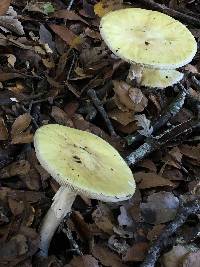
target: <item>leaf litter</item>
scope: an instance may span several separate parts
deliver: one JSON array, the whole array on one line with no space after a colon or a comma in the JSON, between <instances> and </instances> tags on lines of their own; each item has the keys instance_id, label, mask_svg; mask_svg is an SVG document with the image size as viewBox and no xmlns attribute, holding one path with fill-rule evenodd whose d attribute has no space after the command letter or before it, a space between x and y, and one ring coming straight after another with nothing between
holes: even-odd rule
<instances>
[{"instance_id":1,"label":"leaf litter","mask_svg":"<svg viewBox=\"0 0 200 267\"><path fill-rule=\"evenodd\" d=\"M68 6L70 1L36 1L0 0L0 7L0 92L0 220L0 235L1 239L0 258L0 266L37 266L37 255L39 238L38 230L46 210L50 207L52 198L58 187L47 172L41 167L36 158L33 147L33 136L36 129L44 124L56 123L91 132L103 138L115 147L125 157L143 144L154 144L154 152L145 157L132 168L137 185L137 190L133 198L122 203L105 204L82 197L76 199L71 217L57 231L50 247L50 255L41 266L90 267L108 266L121 267L137 265L144 262L148 250L152 242L158 239L165 229L174 219L181 205L188 199L199 197L199 179L200 161L199 128L180 128L186 123L199 120L200 60L198 52L192 62L183 68L186 77L181 83L187 92L185 103L176 114L170 108L171 103L182 89L179 85L160 90L154 90L140 86L141 69L127 64L112 54L102 41L99 31L99 22L101 17L108 12L126 7L129 2L116 0L102 1L72 1L72 6ZM171 267L176 266L189 267L199 266L199 221L200 217L199 212L190 216L181 229L187 233L179 231L174 234L170 244L162 249L160 260L163 267ZM186 13L198 19L198 0L192 1L164 1L166 10L176 17L178 11L181 20L186 18L180 14ZM110 136L104 118L100 116L97 108L87 94L90 88L94 90L118 136ZM158 8L155 1L134 1L132 6ZM186 24L199 42L199 27L191 25L189 20ZM134 141L130 147L126 141L131 135ZM66 237L66 230L71 232L72 240ZM78 250L73 248L73 239L78 245ZM177 135L176 128L180 124Z\"/></svg>"}]
</instances>

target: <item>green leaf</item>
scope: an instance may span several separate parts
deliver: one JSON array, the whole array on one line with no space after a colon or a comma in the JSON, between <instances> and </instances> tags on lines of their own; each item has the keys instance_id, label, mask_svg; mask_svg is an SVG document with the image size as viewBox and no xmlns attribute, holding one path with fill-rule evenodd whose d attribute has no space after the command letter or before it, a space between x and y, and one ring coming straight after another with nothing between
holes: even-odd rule
<instances>
[{"instance_id":1,"label":"green leaf","mask_svg":"<svg viewBox=\"0 0 200 267\"><path fill-rule=\"evenodd\" d=\"M47 16L49 13L53 13L55 10L54 5L53 7L52 3L48 2L44 4L43 7L44 12Z\"/></svg>"}]
</instances>

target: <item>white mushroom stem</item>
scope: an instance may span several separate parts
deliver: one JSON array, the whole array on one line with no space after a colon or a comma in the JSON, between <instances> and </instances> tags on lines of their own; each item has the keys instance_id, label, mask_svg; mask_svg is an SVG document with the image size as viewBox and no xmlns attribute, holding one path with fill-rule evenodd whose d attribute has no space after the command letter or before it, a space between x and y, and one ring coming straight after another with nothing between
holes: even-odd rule
<instances>
[{"instance_id":1,"label":"white mushroom stem","mask_svg":"<svg viewBox=\"0 0 200 267\"><path fill-rule=\"evenodd\" d=\"M40 229L40 242L39 246L40 250L38 254L39 254L39 256L47 257L48 255L48 250L53 236L55 232L59 225L67 214L71 211L71 208L77 194L77 193L71 190L71 189L64 186L61 186L54 196L52 205L45 216Z\"/></svg>"}]
</instances>

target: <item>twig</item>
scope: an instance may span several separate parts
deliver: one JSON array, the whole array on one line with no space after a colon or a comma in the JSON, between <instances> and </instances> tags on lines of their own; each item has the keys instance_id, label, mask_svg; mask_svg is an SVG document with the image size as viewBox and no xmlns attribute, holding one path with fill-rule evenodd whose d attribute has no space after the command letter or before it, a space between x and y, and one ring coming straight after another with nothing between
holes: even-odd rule
<instances>
[{"instance_id":1,"label":"twig","mask_svg":"<svg viewBox=\"0 0 200 267\"><path fill-rule=\"evenodd\" d=\"M170 223L165 228L159 237L152 245L149 250L145 260L144 261L141 265L141 267L154 267L156 262L160 255L160 253L167 244L170 236L177 231L177 229L183 225L186 221L189 215L194 214L196 214L200 212L200 198L194 200L189 202L183 206L180 207L178 211L175 220Z\"/></svg>"},{"instance_id":2,"label":"twig","mask_svg":"<svg viewBox=\"0 0 200 267\"><path fill-rule=\"evenodd\" d=\"M179 19L185 23L188 23L195 26L200 26L200 20L196 18L189 15L187 15L178 11L172 9L162 4L156 3L154 1L150 0L140 0L140 3L144 4L149 7L151 8L162 12L177 19Z\"/></svg>"},{"instance_id":3,"label":"twig","mask_svg":"<svg viewBox=\"0 0 200 267\"><path fill-rule=\"evenodd\" d=\"M67 226L66 228L62 228L62 232L66 235L69 241L71 246L71 250L75 251L78 255L83 255L83 254L78 245L74 239L70 230Z\"/></svg>"},{"instance_id":4,"label":"twig","mask_svg":"<svg viewBox=\"0 0 200 267\"><path fill-rule=\"evenodd\" d=\"M128 156L126 158L127 164L130 165L134 165L138 162L143 159L148 155L162 146L171 140L174 139L180 135L190 132L194 129L198 127L200 127L200 123L197 119L197 121L187 121L172 127L163 133L155 137L152 137L146 140L148 141L142 145Z\"/></svg>"},{"instance_id":5,"label":"twig","mask_svg":"<svg viewBox=\"0 0 200 267\"><path fill-rule=\"evenodd\" d=\"M69 4L68 5L67 10L70 10L73 4L74 0L70 0Z\"/></svg>"},{"instance_id":6,"label":"twig","mask_svg":"<svg viewBox=\"0 0 200 267\"><path fill-rule=\"evenodd\" d=\"M196 88L199 92L200 90L200 81L194 76L193 75L191 79L192 81L192 82L195 87L195 90Z\"/></svg>"},{"instance_id":7,"label":"twig","mask_svg":"<svg viewBox=\"0 0 200 267\"><path fill-rule=\"evenodd\" d=\"M91 99L94 105L97 109L103 118L106 124L111 136L117 136L110 120L101 102L97 96L97 95L94 89L89 89L87 93L88 95Z\"/></svg>"},{"instance_id":8,"label":"twig","mask_svg":"<svg viewBox=\"0 0 200 267\"><path fill-rule=\"evenodd\" d=\"M152 126L153 128L153 133L154 133L167 123L167 121L176 115L181 109L182 108L187 94L185 88L182 86L181 90L177 97L174 100L162 113L158 119L154 122ZM145 136L140 135L142 134L136 133L138 134L128 135L126 138L128 145L130 145L134 143L143 141L145 138Z\"/></svg>"}]
</instances>

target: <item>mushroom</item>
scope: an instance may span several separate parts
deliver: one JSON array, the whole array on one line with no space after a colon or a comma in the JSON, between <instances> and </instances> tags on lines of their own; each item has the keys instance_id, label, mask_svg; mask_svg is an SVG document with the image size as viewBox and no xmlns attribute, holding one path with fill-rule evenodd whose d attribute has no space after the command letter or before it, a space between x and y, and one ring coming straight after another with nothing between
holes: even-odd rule
<instances>
[{"instance_id":1,"label":"mushroom","mask_svg":"<svg viewBox=\"0 0 200 267\"><path fill-rule=\"evenodd\" d=\"M181 67L191 61L195 55L197 50L197 44L192 34L183 24L167 15L159 12L137 8L129 8L111 12L102 17L100 24L100 33L105 42L113 53L131 64L137 64L144 68L142 74L144 74L143 85L147 86L147 75L152 75L152 72L147 69L149 68L158 69L159 71L154 71L154 82L156 85L160 83L161 87L164 87L161 77L166 74L164 72L160 72L161 69L170 70L174 70L170 73L168 73L171 78L167 82L166 86L172 85L175 81L179 81L182 75L174 72L175 68ZM155 82L157 78L159 82Z\"/></svg>"},{"instance_id":2,"label":"mushroom","mask_svg":"<svg viewBox=\"0 0 200 267\"><path fill-rule=\"evenodd\" d=\"M174 84L178 83L183 78L184 74L176 70L155 69L146 68L143 68L142 75L140 83L143 86L155 88L155 87L160 88L165 88Z\"/></svg>"},{"instance_id":3,"label":"mushroom","mask_svg":"<svg viewBox=\"0 0 200 267\"><path fill-rule=\"evenodd\" d=\"M61 186L53 198L53 202L44 219L40 229L40 234L39 255L45 257L48 255L48 249L52 238L58 226L66 215L71 211L71 207L78 193L89 197L107 202L116 202L129 199L133 194L135 190L135 183L132 172L126 163L116 150L108 143L96 135L83 131L56 124L50 124L41 127L36 132L34 138L34 144L37 157L40 163Z\"/></svg>"}]
</instances>

